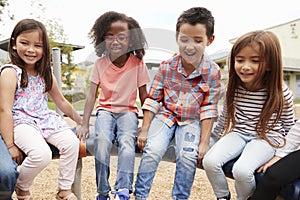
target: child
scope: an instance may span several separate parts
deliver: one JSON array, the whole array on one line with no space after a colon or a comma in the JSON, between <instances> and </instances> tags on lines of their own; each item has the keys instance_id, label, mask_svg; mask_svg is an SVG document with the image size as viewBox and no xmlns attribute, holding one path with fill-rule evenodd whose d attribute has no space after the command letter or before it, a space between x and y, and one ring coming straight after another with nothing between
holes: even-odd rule
<instances>
[{"instance_id":1,"label":"child","mask_svg":"<svg viewBox=\"0 0 300 200\"><path fill-rule=\"evenodd\" d=\"M257 185L256 189L251 199L254 200L258 200L275 199L277 195L279 195L281 188L294 181L300 178L300 150L298 149L300 145L300 120L298 120L294 126L290 130L286 137L286 144L284 147L277 150L275 156L262 167L257 171L264 172L264 175Z\"/></svg>"},{"instance_id":2,"label":"child","mask_svg":"<svg viewBox=\"0 0 300 200\"><path fill-rule=\"evenodd\" d=\"M146 199L149 194L153 179L159 163L163 156L171 139L175 136L176 146L176 170L174 184L172 194L172 199L188 199L190 195L191 190L197 165L197 160L200 161L209 148L210 134L214 118L217 117L217 106L220 90L220 70L217 64L211 61L204 52L206 47L210 45L214 39L214 18L208 9L201 7L194 7L185 11L179 16L176 26L176 39L179 49L180 54L166 61L162 62L154 79L150 89L149 94L143 106L144 116L141 130L138 135L137 143L143 154L138 171L134 194L137 199Z\"/></svg>"},{"instance_id":3,"label":"child","mask_svg":"<svg viewBox=\"0 0 300 200\"><path fill-rule=\"evenodd\" d=\"M51 143L59 149L60 153L60 163L58 181L58 186L59 190L56 196L57 199L61 199L76 200L77 199L71 191L71 187L74 180L79 148L79 141L65 121L56 112L49 109L47 105L48 99L46 94L49 94L58 108L78 124L81 124L81 118L72 107L70 103L66 100L60 91L50 65L50 47L46 29L42 23L33 19L24 19L17 23L10 38L8 49L11 63L5 65L0 68L0 106L1 110L0 115L1 122L0 126L2 135L6 136L5 142L13 158L17 155L13 152L18 148L26 154L26 158L22 163L15 191L18 199L32 199L29 189L37 175L48 165L52 158L52 153L47 143Z\"/></svg>"},{"instance_id":4,"label":"child","mask_svg":"<svg viewBox=\"0 0 300 200\"><path fill-rule=\"evenodd\" d=\"M83 140L89 132L89 119L94 106L97 95L98 88L101 87L100 93L98 99L97 112L97 116L95 124L95 160L97 189L98 195L96 199L99 200L109 199L110 186L109 181L110 167L110 153L114 140L118 145L118 165L117 176L114 188L117 192L118 197L125 200L130 198L129 195L132 191L135 156L136 135L138 126L138 109L136 103L137 91L142 105L147 95L146 84L150 82L150 76L147 68L142 59L145 53L146 41L145 37L137 21L121 13L110 11L100 16L96 21L90 32L90 36L93 41L96 53L100 57L96 62L91 74L90 81L90 88L85 105L83 119L83 124L78 130L78 137Z\"/></svg>"},{"instance_id":5,"label":"child","mask_svg":"<svg viewBox=\"0 0 300 200\"><path fill-rule=\"evenodd\" d=\"M294 123L294 114L292 93L287 86L283 84L283 75L281 51L279 40L272 32L266 31L254 31L241 36L235 43L232 48L229 59L229 78L224 107L223 111L213 132L213 135L225 134L220 140L216 142L205 156L203 160L203 166L213 189L217 199L230 199L230 194L225 176L221 168L225 163L241 154L240 158L235 163L232 170L235 181L235 185L237 196L236 200L244 200L251 196L255 188L255 182L254 173L256 169L273 157L276 149L284 145L284 137Z\"/></svg>"},{"instance_id":6,"label":"child","mask_svg":"<svg viewBox=\"0 0 300 200\"><path fill-rule=\"evenodd\" d=\"M0 134L0 185L0 199L5 200L12 200L12 195L14 191L17 180L19 173L17 170L17 163L12 160L12 157L9 151L11 151L13 156L15 152L16 154L15 158L18 157L21 161L22 159L22 155L20 151L16 148L16 152L12 151L12 150L12 148L7 148L6 144L4 139L2 138L1 133ZM5 138L9 138L6 140L11 140L9 136ZM2 90L0 88L0 94ZM1 106L3 105L1 103L0 106ZM2 110L2 106L0 109L1 110ZM1 84L0 82L0 86L1 88ZM2 95L1 93L0 96ZM1 122L1 117L0 120Z\"/></svg>"}]
</instances>

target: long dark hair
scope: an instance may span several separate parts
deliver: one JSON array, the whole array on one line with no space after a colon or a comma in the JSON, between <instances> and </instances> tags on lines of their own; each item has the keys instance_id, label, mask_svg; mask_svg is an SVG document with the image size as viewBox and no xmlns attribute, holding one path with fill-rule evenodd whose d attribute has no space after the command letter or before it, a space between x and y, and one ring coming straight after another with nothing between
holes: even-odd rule
<instances>
[{"instance_id":1,"label":"long dark hair","mask_svg":"<svg viewBox=\"0 0 300 200\"><path fill-rule=\"evenodd\" d=\"M230 130L235 124L234 111L235 113L235 92L238 87L243 85L234 68L236 55L245 47L254 45L258 45L260 57L259 68L259 77L257 77L255 85L261 84L267 89L267 98L259 117L259 120L256 129L257 133L269 143L274 146L268 139L266 135L275 125L278 121L282 113L284 103L283 84L283 78L282 57L280 44L279 40L275 34L269 31L260 30L262 31L255 31L247 33L238 38L232 48L229 59L229 79L226 93L227 109L228 116L225 128L225 133L230 131ZM271 116L276 112L276 118L271 126L267 126Z\"/></svg>"},{"instance_id":2,"label":"long dark hair","mask_svg":"<svg viewBox=\"0 0 300 200\"><path fill-rule=\"evenodd\" d=\"M50 53L50 45L46 29L44 25L40 22L33 19L24 19L20 21L19 21L14 28L9 41L8 47L8 51L10 59L10 62L15 65L16 65L22 69L21 82L21 87L27 87L28 83L28 76L26 72L26 64L20 57L15 49L12 48L16 45L16 43L17 37L22 33L27 31L38 30L41 36L43 44L43 55L41 59L35 64L35 68L40 76L44 79L45 83L45 92L49 91L52 87L52 72L50 64L51 60Z\"/></svg>"}]
</instances>

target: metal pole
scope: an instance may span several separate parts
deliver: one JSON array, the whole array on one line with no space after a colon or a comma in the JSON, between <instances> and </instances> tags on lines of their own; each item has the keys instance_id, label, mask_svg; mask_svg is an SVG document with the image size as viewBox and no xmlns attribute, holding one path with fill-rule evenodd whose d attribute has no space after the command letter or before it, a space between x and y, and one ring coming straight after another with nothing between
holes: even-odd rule
<instances>
[{"instance_id":1,"label":"metal pole","mask_svg":"<svg viewBox=\"0 0 300 200\"><path fill-rule=\"evenodd\" d=\"M60 48L56 47L52 48L52 54L53 70L54 74L57 80L58 86L61 92L62 90L61 69L61 53ZM56 107L56 112L61 115L62 115L62 111L61 111L57 108Z\"/></svg>"}]
</instances>

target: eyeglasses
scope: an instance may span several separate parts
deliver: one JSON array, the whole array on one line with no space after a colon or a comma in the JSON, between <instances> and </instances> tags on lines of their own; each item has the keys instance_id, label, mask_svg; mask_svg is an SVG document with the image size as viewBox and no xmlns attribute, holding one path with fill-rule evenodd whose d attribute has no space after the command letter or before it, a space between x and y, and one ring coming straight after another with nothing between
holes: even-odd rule
<instances>
[{"instance_id":1,"label":"eyeglasses","mask_svg":"<svg viewBox=\"0 0 300 200\"><path fill-rule=\"evenodd\" d=\"M126 42L128 38L128 36L123 34L120 34L116 35L110 35L104 36L104 39L105 41L110 43L114 41L115 39L116 41L121 43L122 42Z\"/></svg>"}]
</instances>

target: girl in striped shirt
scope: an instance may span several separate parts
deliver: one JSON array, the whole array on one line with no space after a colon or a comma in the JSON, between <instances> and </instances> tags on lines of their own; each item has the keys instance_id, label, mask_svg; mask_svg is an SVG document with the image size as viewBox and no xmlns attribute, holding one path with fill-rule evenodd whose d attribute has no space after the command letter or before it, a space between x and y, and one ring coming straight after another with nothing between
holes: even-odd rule
<instances>
[{"instance_id":1,"label":"girl in striped shirt","mask_svg":"<svg viewBox=\"0 0 300 200\"><path fill-rule=\"evenodd\" d=\"M230 199L230 193L226 179L221 167L229 161L240 155L239 159L235 163L232 170L235 181L235 187L237 196L236 200L244 200L249 198L252 194L256 186L254 172L261 166L273 157L277 149L285 146L285 136L294 123L294 110L292 93L289 89L283 82L283 74L280 42L274 33L267 31L253 31L246 34L237 39L232 48L229 59L229 79L223 111L218 119L218 123L214 129L212 135L221 137L208 152L203 159L203 165L207 176L211 184L217 199Z\"/></svg>"}]
</instances>

